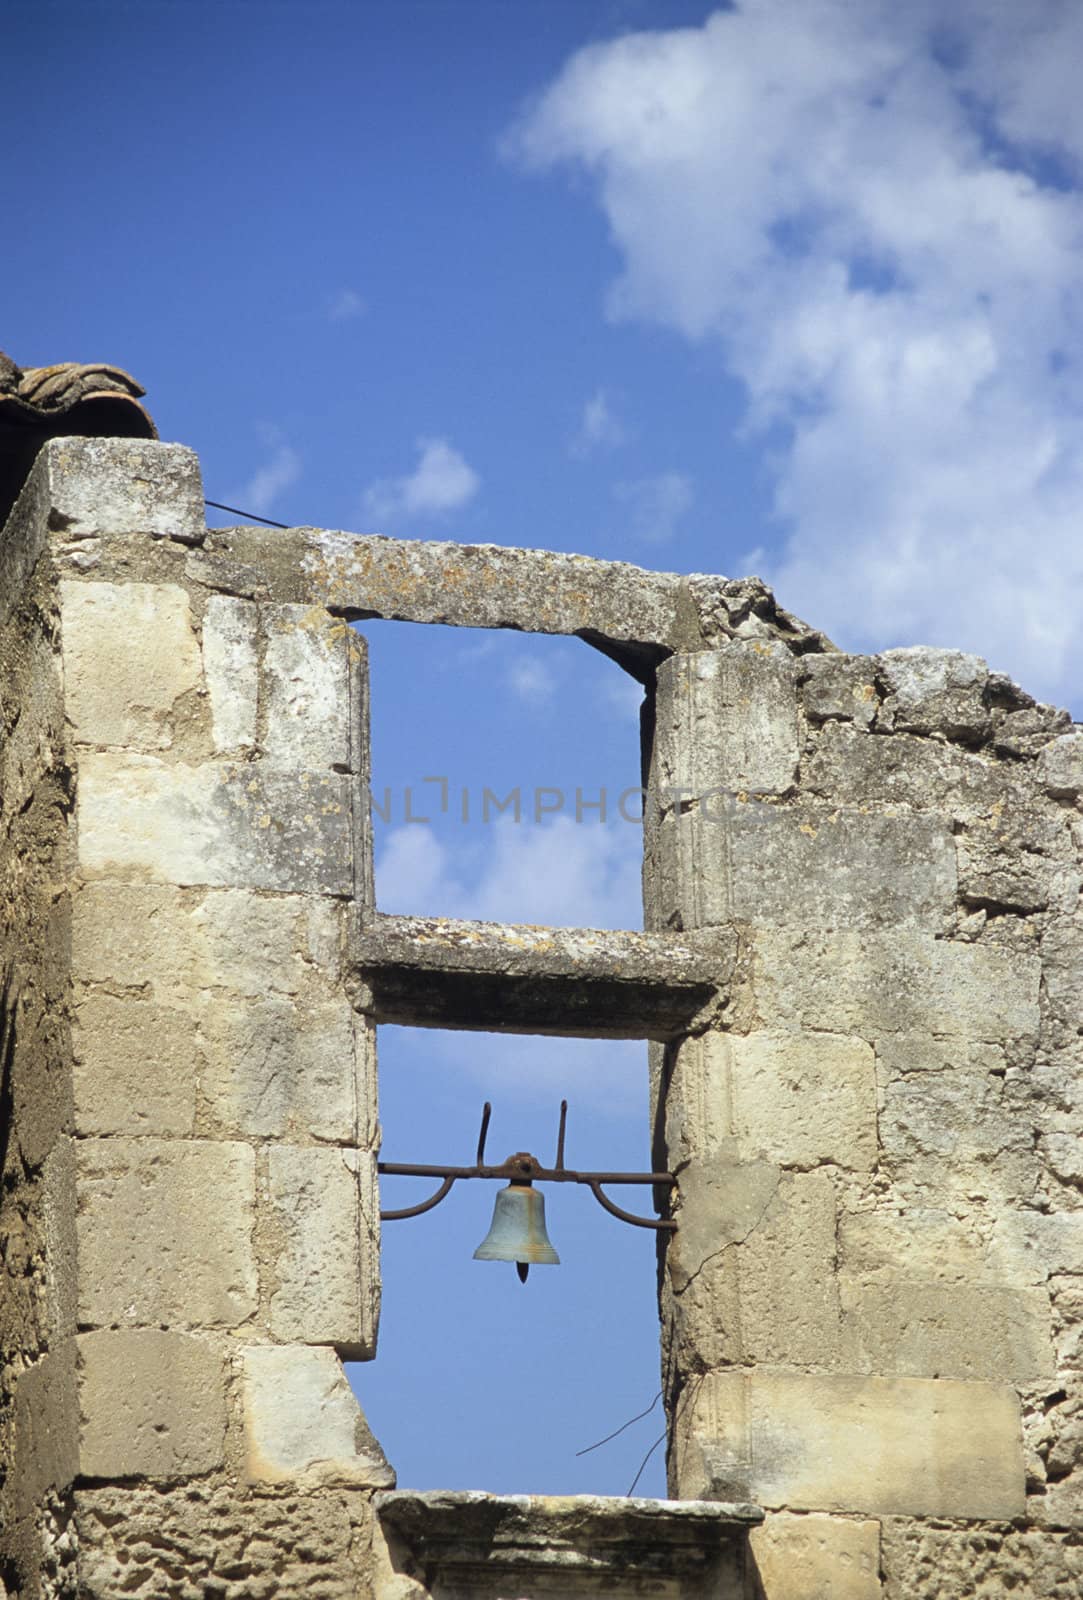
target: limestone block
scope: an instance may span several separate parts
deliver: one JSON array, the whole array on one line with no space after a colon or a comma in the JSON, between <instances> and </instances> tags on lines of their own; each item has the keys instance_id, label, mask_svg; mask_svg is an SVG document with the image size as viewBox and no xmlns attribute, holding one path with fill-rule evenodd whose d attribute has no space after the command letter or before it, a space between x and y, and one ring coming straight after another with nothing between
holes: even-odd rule
<instances>
[{"instance_id":1,"label":"limestone block","mask_svg":"<svg viewBox=\"0 0 1083 1600\"><path fill-rule=\"evenodd\" d=\"M1083 1211L1044 1212L1022 1209L1003 1209L996 1218L989 1246L988 1258L991 1269L997 1272L1001 1279L1027 1284L1041 1284L1057 1274L1083 1275Z\"/></svg>"},{"instance_id":2,"label":"limestone block","mask_svg":"<svg viewBox=\"0 0 1083 1600\"><path fill-rule=\"evenodd\" d=\"M758 1225L737 1248L741 1327L745 1361L832 1369L839 1365L840 1333L838 1290L834 1271L836 1248L836 1207L833 1183L825 1172L784 1174Z\"/></svg>"},{"instance_id":3,"label":"limestone block","mask_svg":"<svg viewBox=\"0 0 1083 1600\"><path fill-rule=\"evenodd\" d=\"M259 688L258 644L258 608L254 603L228 596L212 595L207 601L202 630L203 663L211 710L213 739L216 752L251 749L256 743Z\"/></svg>"},{"instance_id":4,"label":"limestone block","mask_svg":"<svg viewBox=\"0 0 1083 1600\"><path fill-rule=\"evenodd\" d=\"M885 1575L885 1600L913 1600L919 1596L934 1600L956 1600L956 1596L996 1600L1009 1596L1026 1596L1028 1600L1075 1600L1083 1590L1083 1548L1076 1531L1062 1532L1016 1528L942 1528L907 1520L891 1521L883 1525L882 1556Z\"/></svg>"},{"instance_id":5,"label":"limestone block","mask_svg":"<svg viewBox=\"0 0 1083 1600\"><path fill-rule=\"evenodd\" d=\"M769 1507L867 1514L1005 1520L1023 1515L1025 1501L1019 1405L1015 1392L1005 1386L940 1379L858 1377L763 1370L709 1374L700 1382L677 1451L680 1496L750 1499Z\"/></svg>"},{"instance_id":6,"label":"limestone block","mask_svg":"<svg viewBox=\"0 0 1083 1600\"><path fill-rule=\"evenodd\" d=\"M252 1239L254 1219L254 1153L249 1145L200 1141L112 1138L77 1140L79 1320L84 1327L118 1326L234 1327L255 1311L257 1283Z\"/></svg>"},{"instance_id":7,"label":"limestone block","mask_svg":"<svg viewBox=\"0 0 1083 1600\"><path fill-rule=\"evenodd\" d=\"M1057 738L1043 749L1036 763L1037 774L1046 791L1057 799L1077 801L1083 796L1083 730L1074 729Z\"/></svg>"},{"instance_id":8,"label":"limestone block","mask_svg":"<svg viewBox=\"0 0 1083 1600\"><path fill-rule=\"evenodd\" d=\"M79 1403L81 1418L80 1471L83 1476L102 1478L135 1477L168 1478L211 1471L222 1464L226 1426L224 1353L208 1342L189 1335L153 1329L130 1331L108 1329L79 1336Z\"/></svg>"},{"instance_id":9,"label":"limestone block","mask_svg":"<svg viewBox=\"0 0 1083 1600\"><path fill-rule=\"evenodd\" d=\"M979 657L955 650L918 646L886 650L879 658L880 670L888 691L877 725L918 733L939 733L949 738L980 738L991 728L991 714L982 697L989 675L986 663Z\"/></svg>"},{"instance_id":10,"label":"limestone block","mask_svg":"<svg viewBox=\"0 0 1083 1600\"><path fill-rule=\"evenodd\" d=\"M820 730L811 756L803 763L802 774L806 791L840 804L906 806L919 811L937 811L970 820L975 812L988 812L997 807L1033 806L1040 794L1028 768L924 737L895 732L890 738L864 732L849 724L831 721Z\"/></svg>"},{"instance_id":11,"label":"limestone block","mask_svg":"<svg viewBox=\"0 0 1083 1600\"><path fill-rule=\"evenodd\" d=\"M180 1012L131 995L84 994L76 1007L72 1033L76 1132L93 1135L126 1134L168 1137L190 1135L194 1126L200 1060L191 1021Z\"/></svg>"},{"instance_id":12,"label":"limestone block","mask_svg":"<svg viewBox=\"0 0 1083 1600\"><path fill-rule=\"evenodd\" d=\"M201 659L186 591L178 585L141 583L118 584L64 580L59 584L64 663L66 712L76 743L151 751L168 748L174 741L177 718L184 714L177 702L201 686Z\"/></svg>"},{"instance_id":13,"label":"limestone block","mask_svg":"<svg viewBox=\"0 0 1083 1600\"><path fill-rule=\"evenodd\" d=\"M954 846L947 826L939 817L875 814L848 807L780 806L715 798L688 812L664 817L656 829L657 867L648 888L658 922L688 929L738 920L759 924L796 923L808 927L923 923L938 931L955 911L956 873Z\"/></svg>"},{"instance_id":14,"label":"limestone block","mask_svg":"<svg viewBox=\"0 0 1083 1600\"><path fill-rule=\"evenodd\" d=\"M188 543L198 542L206 533L201 474L196 453L179 445L128 439L69 438L56 439L46 444L38 461L46 476L50 528L67 540L86 539L101 535L143 534Z\"/></svg>"},{"instance_id":15,"label":"limestone block","mask_svg":"<svg viewBox=\"0 0 1083 1600\"><path fill-rule=\"evenodd\" d=\"M869 1171L877 1161L876 1079L873 1049L864 1041L825 1033L773 1034L760 1032L746 1037L715 1036L732 1053L733 1131L743 1157L760 1156L786 1167L811 1167L827 1161L852 1170Z\"/></svg>"},{"instance_id":16,"label":"limestone block","mask_svg":"<svg viewBox=\"0 0 1083 1600\"><path fill-rule=\"evenodd\" d=\"M1043 933L1041 948L1044 1010L1053 1028L1054 1038L1065 1043L1076 1040L1083 1031L1083 917L1053 919Z\"/></svg>"},{"instance_id":17,"label":"limestone block","mask_svg":"<svg viewBox=\"0 0 1083 1600\"><path fill-rule=\"evenodd\" d=\"M782 1181L779 1167L767 1162L738 1163L723 1147L714 1161L694 1163L681 1170L677 1197L680 1203L679 1226L667 1247L667 1270L678 1293L714 1257L731 1245L745 1240L761 1223Z\"/></svg>"},{"instance_id":18,"label":"limestone block","mask_svg":"<svg viewBox=\"0 0 1083 1600\"><path fill-rule=\"evenodd\" d=\"M884 1034L876 1043L876 1055L879 1075L883 1084L914 1074L948 1073L954 1076L973 1075L978 1079L1005 1076L1007 1069L1006 1053L1002 1046L957 1037L939 1038L920 1032Z\"/></svg>"},{"instance_id":19,"label":"limestone block","mask_svg":"<svg viewBox=\"0 0 1083 1600\"><path fill-rule=\"evenodd\" d=\"M1022 913L1047 908L1056 889L1058 871L1072 859L1071 838L1064 820L1038 812L1014 807L995 810L989 817L974 819L957 834L959 893L968 904Z\"/></svg>"},{"instance_id":20,"label":"limestone block","mask_svg":"<svg viewBox=\"0 0 1083 1600\"><path fill-rule=\"evenodd\" d=\"M1030 758L1039 755L1054 739L1072 730L1072 720L1068 711L1044 704L1036 704L1013 684L1014 697L1022 696L1027 703L996 719L992 745L996 751L1014 757Z\"/></svg>"},{"instance_id":21,"label":"limestone block","mask_svg":"<svg viewBox=\"0 0 1083 1600\"><path fill-rule=\"evenodd\" d=\"M883 1033L920 1033L996 1043L1012 1037L1031 1038L1037 1034L1040 965L1037 953L1029 955L986 944L977 945L938 940L917 930L900 928L887 932L872 929L825 932L759 928L751 935L754 1006L762 1024L770 1029L809 1028L879 1039Z\"/></svg>"},{"instance_id":22,"label":"limestone block","mask_svg":"<svg viewBox=\"0 0 1083 1600\"><path fill-rule=\"evenodd\" d=\"M264 608L265 641L263 667L266 710L262 743L265 763L289 770L350 769L352 762L350 671L350 648L360 657L365 642L342 620L321 607L281 606Z\"/></svg>"},{"instance_id":23,"label":"limestone block","mask_svg":"<svg viewBox=\"0 0 1083 1600\"><path fill-rule=\"evenodd\" d=\"M974 1218L936 1207L901 1205L894 1208L840 1213L838 1239L840 1272L865 1282L893 1283L896 1279L947 1284L995 1283L998 1279L989 1267L984 1238Z\"/></svg>"},{"instance_id":24,"label":"limestone block","mask_svg":"<svg viewBox=\"0 0 1083 1600\"><path fill-rule=\"evenodd\" d=\"M743 1162L759 1158L786 1167L811 1167L827 1161L852 1170L869 1170L877 1160L877 1108L875 1058L867 1042L824 1033L757 1033L747 1036L711 1033L685 1040L675 1055L666 1100L667 1159L673 1164L725 1156Z\"/></svg>"},{"instance_id":25,"label":"limestone block","mask_svg":"<svg viewBox=\"0 0 1083 1600\"><path fill-rule=\"evenodd\" d=\"M201 990L220 990L229 995L259 999L271 994L324 998L336 990L343 974L346 908L315 895L268 896L245 889L184 890L168 885L98 881L82 885L73 897L72 959L75 976L88 982L150 990L155 1000L180 1007Z\"/></svg>"},{"instance_id":26,"label":"limestone block","mask_svg":"<svg viewBox=\"0 0 1083 1600\"><path fill-rule=\"evenodd\" d=\"M884 1159L895 1177L972 1197L1024 1199L1033 1192L1038 1178L1031 1123L1021 1119L1015 1106L1005 1095L1002 1077L970 1072L923 1073L887 1083L878 1125Z\"/></svg>"},{"instance_id":27,"label":"limestone block","mask_svg":"<svg viewBox=\"0 0 1083 1600\"><path fill-rule=\"evenodd\" d=\"M202 1101L208 1121L221 1133L300 1139L309 1138L353 1144L359 1138L362 1107L358 1089L375 1078L374 1059L363 1059L368 1040L345 996L319 1004L301 1004L286 995L260 1000L211 999L203 1008L198 1022Z\"/></svg>"},{"instance_id":28,"label":"limestone block","mask_svg":"<svg viewBox=\"0 0 1083 1600\"><path fill-rule=\"evenodd\" d=\"M875 683L876 659L864 656L833 653L820 655L811 654L804 657L799 668L803 699L809 717L816 721L840 719L864 728L871 726L879 705L879 695Z\"/></svg>"},{"instance_id":29,"label":"limestone block","mask_svg":"<svg viewBox=\"0 0 1083 1600\"><path fill-rule=\"evenodd\" d=\"M843 1274L839 1287L842 1310L843 1361L847 1370L887 1376L901 1375L1031 1384L1051 1378L1055 1370L1048 1292L1041 1289L916 1282L901 1278L869 1284Z\"/></svg>"},{"instance_id":30,"label":"limestone block","mask_svg":"<svg viewBox=\"0 0 1083 1600\"><path fill-rule=\"evenodd\" d=\"M664 810L677 803L677 790L697 797L714 791L780 793L790 788L795 776L799 751L794 656L776 641L752 641L711 651L673 655L659 667L652 783L655 805Z\"/></svg>"},{"instance_id":31,"label":"limestone block","mask_svg":"<svg viewBox=\"0 0 1083 1600\"><path fill-rule=\"evenodd\" d=\"M764 1600L880 1600L881 1590L879 1578L880 1526L876 1521L838 1518L815 1514L800 1516L777 1512L750 1533L749 1540L754 1566Z\"/></svg>"},{"instance_id":32,"label":"limestone block","mask_svg":"<svg viewBox=\"0 0 1083 1600\"><path fill-rule=\"evenodd\" d=\"M245 1475L250 1482L293 1483L305 1488L334 1484L370 1487L393 1486L395 1478L344 1375L340 1359L333 1350L295 1345L259 1345L243 1350L243 1391L245 1442Z\"/></svg>"},{"instance_id":33,"label":"limestone block","mask_svg":"<svg viewBox=\"0 0 1083 1600\"><path fill-rule=\"evenodd\" d=\"M276 1339L298 1343L335 1345L351 1359L367 1359L374 1354L378 1295L378 1205L375 1194L375 1157L355 1150L274 1145L269 1151L269 1197L279 1242L274 1264L269 1326Z\"/></svg>"},{"instance_id":34,"label":"limestone block","mask_svg":"<svg viewBox=\"0 0 1083 1600\"><path fill-rule=\"evenodd\" d=\"M351 796L349 780L336 774L261 772L249 764L168 765L151 756L89 753L80 762L79 865L86 877L113 877L190 885L226 885L349 896L353 892Z\"/></svg>"},{"instance_id":35,"label":"limestone block","mask_svg":"<svg viewBox=\"0 0 1083 1600\"><path fill-rule=\"evenodd\" d=\"M332 1600L357 1600L369 1590L363 1563L369 1546L371 1518L367 1497L330 1492L315 1494L253 1494L228 1484L189 1481L179 1486L129 1484L81 1486L74 1495L75 1524L79 1545L79 1587L83 1600L114 1600L122 1594L130 1600Z\"/></svg>"}]
</instances>

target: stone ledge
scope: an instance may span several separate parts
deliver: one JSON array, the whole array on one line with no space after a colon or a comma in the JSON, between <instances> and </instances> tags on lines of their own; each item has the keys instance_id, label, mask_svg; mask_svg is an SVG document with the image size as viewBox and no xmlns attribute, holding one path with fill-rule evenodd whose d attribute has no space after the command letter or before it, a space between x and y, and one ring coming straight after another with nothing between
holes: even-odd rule
<instances>
[{"instance_id":1,"label":"stone ledge","mask_svg":"<svg viewBox=\"0 0 1083 1600\"><path fill-rule=\"evenodd\" d=\"M372 992L375 1020L397 1024L590 1037L670 1039L686 1031L699 1012L716 1001L735 961L735 941L727 932L698 937L636 932L506 925L452 919L381 915L361 930L355 958L361 975Z\"/></svg>"},{"instance_id":2,"label":"stone ledge","mask_svg":"<svg viewBox=\"0 0 1083 1600\"><path fill-rule=\"evenodd\" d=\"M566 1594L595 1593L598 1579L608 1579L607 1594L643 1594L643 1583L678 1578L714 1578L709 1592L723 1600L741 1595L748 1530L763 1521L764 1511L753 1504L590 1496L497 1496L478 1491L399 1491L377 1493L374 1504L381 1522L392 1530L430 1573L462 1579L466 1570L482 1571L491 1583L498 1572L505 1581L514 1572L567 1580Z\"/></svg>"}]
</instances>

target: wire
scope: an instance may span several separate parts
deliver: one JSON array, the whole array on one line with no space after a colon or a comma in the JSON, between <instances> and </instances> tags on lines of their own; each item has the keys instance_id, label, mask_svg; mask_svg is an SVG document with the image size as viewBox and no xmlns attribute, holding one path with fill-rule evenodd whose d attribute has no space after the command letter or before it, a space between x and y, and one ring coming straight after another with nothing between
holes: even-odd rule
<instances>
[{"instance_id":1,"label":"wire","mask_svg":"<svg viewBox=\"0 0 1083 1600\"><path fill-rule=\"evenodd\" d=\"M645 1455L635 1476L627 1492L627 1497L631 1497L651 1457L661 1444L665 1442L667 1436L664 1432L654 1443Z\"/></svg>"},{"instance_id":2,"label":"wire","mask_svg":"<svg viewBox=\"0 0 1083 1600\"><path fill-rule=\"evenodd\" d=\"M238 508L205 499L204 504L215 509L218 509L278 528L287 529L291 524L283 523L242 510Z\"/></svg>"},{"instance_id":3,"label":"wire","mask_svg":"<svg viewBox=\"0 0 1083 1600\"><path fill-rule=\"evenodd\" d=\"M663 1391L659 1390L650 1404L645 1410L627 1421L614 1431L590 1446L575 1452L576 1457L581 1457L602 1446L614 1439L632 1425L650 1414L654 1409L661 1397Z\"/></svg>"}]
</instances>

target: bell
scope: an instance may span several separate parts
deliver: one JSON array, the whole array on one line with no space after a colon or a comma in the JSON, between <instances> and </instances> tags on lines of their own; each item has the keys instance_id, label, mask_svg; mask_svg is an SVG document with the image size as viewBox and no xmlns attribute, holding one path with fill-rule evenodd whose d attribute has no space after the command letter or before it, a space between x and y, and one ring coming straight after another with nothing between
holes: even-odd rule
<instances>
[{"instance_id":1,"label":"bell","mask_svg":"<svg viewBox=\"0 0 1083 1600\"><path fill-rule=\"evenodd\" d=\"M486 1237L474 1252L474 1260L514 1261L521 1281L525 1282L530 1264L559 1264L559 1257L548 1237L545 1224L544 1197L530 1185L513 1183L497 1192L492 1223Z\"/></svg>"}]
</instances>

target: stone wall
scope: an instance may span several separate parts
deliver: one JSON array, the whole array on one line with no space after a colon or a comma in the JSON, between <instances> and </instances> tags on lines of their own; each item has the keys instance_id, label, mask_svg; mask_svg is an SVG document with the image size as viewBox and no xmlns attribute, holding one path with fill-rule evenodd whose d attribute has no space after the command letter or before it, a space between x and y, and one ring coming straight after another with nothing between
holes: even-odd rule
<instances>
[{"instance_id":1,"label":"stone wall","mask_svg":"<svg viewBox=\"0 0 1083 1600\"><path fill-rule=\"evenodd\" d=\"M655 1052L659 1156L680 1174L678 1229L666 1255L663 1300L673 1493L748 1498L779 1511L752 1540L773 1572L780 1548L804 1559L813 1526L822 1594L888 1596L1075 1592L1083 1566L1083 1393L1080 1334L1083 1257L1083 915L1083 732L972 657L948 650L900 649L872 658L806 653L761 639L671 658L660 669L652 778L655 800L645 873L648 926L685 931L727 926L739 943L729 1005L710 1027Z\"/></svg>"},{"instance_id":2,"label":"stone wall","mask_svg":"<svg viewBox=\"0 0 1083 1600\"><path fill-rule=\"evenodd\" d=\"M198 463L177 447L60 442L45 452L5 532L3 885L9 1007L16 1007L5 1180L4 1515L8 1587L21 1595L164 1594L353 1593L363 1576L367 1497L345 1504L340 1489L385 1487L394 1480L346 1384L339 1357L372 1355L378 1306L374 1028L347 998L353 909L369 895L363 654L357 635L323 608L266 602L242 582L215 588L190 567L205 535Z\"/></svg>"},{"instance_id":3,"label":"stone wall","mask_svg":"<svg viewBox=\"0 0 1083 1600\"><path fill-rule=\"evenodd\" d=\"M623 1520L609 1507L374 1500L394 1479L343 1378L340 1361L374 1354L378 1307L376 1032L381 1022L652 1040L655 1168L675 1171L677 1233L659 1249L672 1494L728 1504L716 1594L758 1600L915 1600L1076 1595L1083 1580L1083 1180L1080 1073L1083 1062L1083 732L967 655L924 649L849 657L781 609L759 581L662 574L547 552L393 541L312 530L205 529L197 461L177 446L67 439L46 448L0 540L0 1059L3 1105L0 1589L28 1600L289 1595L416 1600L474 1591L478 1533L505 1521L524 1572L547 1560L549 1526L587 1593L705 1594L687 1562L687 1530L707 1509L666 1524L686 1575L664 1577L642 1528L664 1526L650 1505ZM646 685L645 931L542 930L379 915L372 900L364 650L350 622L373 616L579 635ZM449 1587L418 1552L455 1546L461 1517L473 1529ZM591 1566L589 1539L605 1526L610 1576ZM537 1593L561 1594L561 1578L538 1568Z\"/></svg>"}]
</instances>

